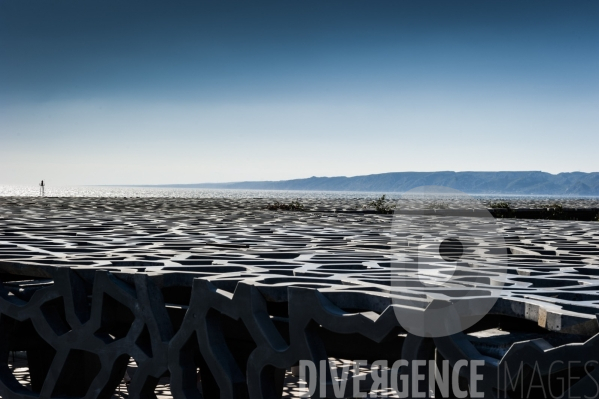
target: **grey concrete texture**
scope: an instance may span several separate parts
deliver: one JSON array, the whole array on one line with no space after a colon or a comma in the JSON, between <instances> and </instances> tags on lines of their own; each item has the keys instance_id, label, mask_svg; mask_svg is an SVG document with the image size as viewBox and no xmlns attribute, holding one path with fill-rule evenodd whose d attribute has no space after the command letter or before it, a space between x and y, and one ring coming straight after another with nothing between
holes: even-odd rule
<instances>
[{"instance_id":1,"label":"grey concrete texture","mask_svg":"<svg viewBox=\"0 0 599 399\"><path fill-rule=\"evenodd\" d=\"M467 262L456 267L451 284L392 284L391 280L414 281L414 271L393 269L402 232L392 231L392 215L331 213L338 204L319 200L318 211L288 212L265 210L268 200L126 199L71 198L17 199L0 199L0 396L4 398L58 397L109 398L118 387L132 358L138 366L127 389L129 397L154 398L159 380L168 374L173 398L280 398L284 390L285 373L302 360L318 361L331 358L352 360L447 359L453 366L459 359L485 359L484 397L501 397L508 382L501 379L503 370L526 362L540 365L548 378L552 361L586 361L596 359L599 352L599 222L504 219L493 221L504 240L504 248L485 245L485 240L474 232L481 219L464 218L478 255L487 262L485 268L474 268ZM396 317L396 307L417 303L414 312L424 311L435 300L462 302L481 300L492 295L497 300L489 313L468 330L447 337L421 338L406 331ZM27 388L18 382L9 366L9 352L26 351L31 382ZM566 388L574 395L589 389L591 377L587 375ZM430 270L443 270L442 257L428 253ZM499 255L506 257L505 268L500 274L492 266ZM412 249L402 248L402 255L410 259ZM462 368L466 384L470 372ZM415 218L414 231L422 220Z\"/></svg>"}]
</instances>

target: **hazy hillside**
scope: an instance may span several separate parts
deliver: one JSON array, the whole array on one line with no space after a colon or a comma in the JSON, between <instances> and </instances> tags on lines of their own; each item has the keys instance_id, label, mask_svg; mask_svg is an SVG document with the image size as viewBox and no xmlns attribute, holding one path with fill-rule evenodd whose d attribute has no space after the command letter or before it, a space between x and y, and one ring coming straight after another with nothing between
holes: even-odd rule
<instances>
[{"instance_id":1,"label":"hazy hillside","mask_svg":"<svg viewBox=\"0 0 599 399\"><path fill-rule=\"evenodd\" d=\"M398 192L406 191L422 185L435 185L451 187L468 193L479 194L514 194L599 196L599 172L587 173L580 172L562 173L555 175L538 171L508 172L446 172L405 172L389 173L350 177L314 177L303 179L276 181L261 181L247 182L165 185L161 187L185 187L210 188L289 190Z\"/></svg>"}]
</instances>

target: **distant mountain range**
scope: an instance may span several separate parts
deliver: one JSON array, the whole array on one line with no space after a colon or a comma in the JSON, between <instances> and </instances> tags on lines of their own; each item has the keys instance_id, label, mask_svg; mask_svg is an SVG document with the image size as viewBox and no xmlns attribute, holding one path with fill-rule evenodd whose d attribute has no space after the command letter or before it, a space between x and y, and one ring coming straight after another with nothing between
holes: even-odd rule
<instances>
[{"instance_id":1,"label":"distant mountain range","mask_svg":"<svg viewBox=\"0 0 599 399\"><path fill-rule=\"evenodd\" d=\"M419 186L430 185L446 186L471 194L562 195L589 196L599 196L599 172L588 173L578 172L552 174L539 171L491 172L460 172L443 171L439 172L403 172L387 173L350 177L313 177L302 179L275 181L256 181L221 183L183 184L167 184L154 186L162 187L236 189L277 190L347 191L378 192L403 192Z\"/></svg>"}]
</instances>

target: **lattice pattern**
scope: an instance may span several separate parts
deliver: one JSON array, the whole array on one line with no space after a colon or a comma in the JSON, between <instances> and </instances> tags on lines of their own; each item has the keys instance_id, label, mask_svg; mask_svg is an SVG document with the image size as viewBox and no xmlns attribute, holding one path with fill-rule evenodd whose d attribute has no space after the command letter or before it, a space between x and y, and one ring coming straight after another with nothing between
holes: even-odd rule
<instances>
[{"instance_id":1,"label":"lattice pattern","mask_svg":"<svg viewBox=\"0 0 599 399\"><path fill-rule=\"evenodd\" d=\"M280 397L286 373L301 359L321 360L326 358L380 360L446 358L453 364L459 359L490 358L485 369L484 391L493 396L506 383L498 379L503 368L526 360L549 364L552 358L590 360L598 350L599 276L599 223L586 222L502 220L492 222L469 218L452 232L469 231L475 259L488 261L480 268L460 264L452 284L391 284L392 278L410 282L416 271L396 269L398 250L409 265L415 249L401 246L404 239L427 231L420 217L413 217L406 231L393 231L391 215L335 214L323 202L312 204L313 212L273 212L264 210L267 200L150 200L46 199L42 201L2 200L0 248L2 279L0 306L1 353L0 396L9 398L42 397L110 397L119 384L131 357L138 367L129 387L129 397L153 397L160 377L169 374L174 397L199 397L198 373L204 397ZM466 287L469 295L458 300L471 300L502 287L499 283L508 284L498 291L499 299L488 316L466 333L447 338L423 339L405 333L393 311L405 301L426 307L432 297L453 298ZM8 352L27 351L31 382L29 389L20 384L8 367ZM419 263L429 265L431 282L443 275L444 266L440 256L420 250ZM483 232L490 229L480 223L496 223L505 242L487 245ZM496 272L493 261L505 255L507 275ZM571 387L580 390L590 383L587 377ZM446 229L435 235L452 233Z\"/></svg>"}]
</instances>

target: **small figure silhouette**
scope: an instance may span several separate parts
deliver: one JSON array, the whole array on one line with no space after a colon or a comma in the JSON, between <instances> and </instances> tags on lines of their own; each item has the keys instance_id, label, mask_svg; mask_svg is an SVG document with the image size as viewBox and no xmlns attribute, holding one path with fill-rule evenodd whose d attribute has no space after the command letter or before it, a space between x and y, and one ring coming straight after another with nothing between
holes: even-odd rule
<instances>
[{"instance_id":1,"label":"small figure silhouette","mask_svg":"<svg viewBox=\"0 0 599 399\"><path fill-rule=\"evenodd\" d=\"M45 193L44 192L45 185L43 179L40 184L40 195L43 197Z\"/></svg>"}]
</instances>

